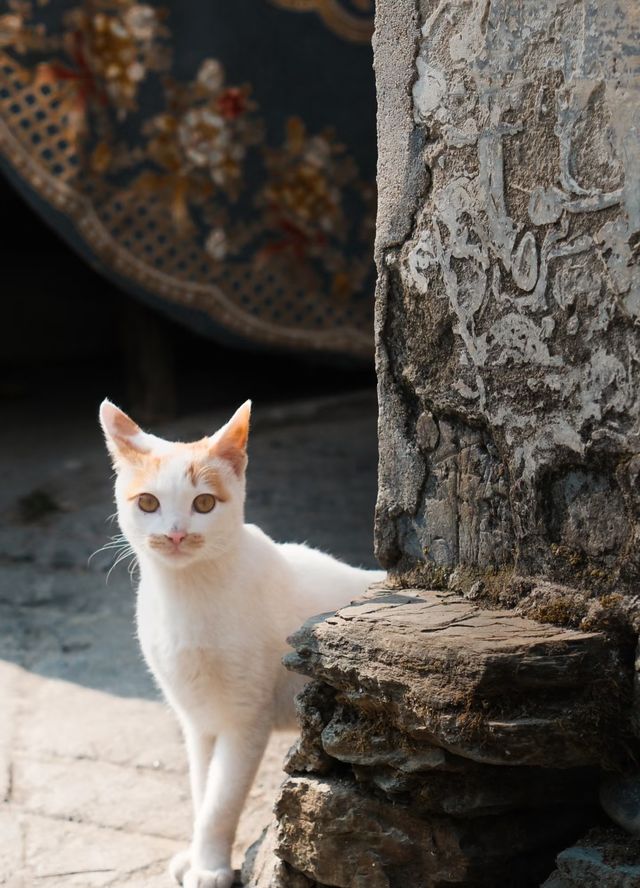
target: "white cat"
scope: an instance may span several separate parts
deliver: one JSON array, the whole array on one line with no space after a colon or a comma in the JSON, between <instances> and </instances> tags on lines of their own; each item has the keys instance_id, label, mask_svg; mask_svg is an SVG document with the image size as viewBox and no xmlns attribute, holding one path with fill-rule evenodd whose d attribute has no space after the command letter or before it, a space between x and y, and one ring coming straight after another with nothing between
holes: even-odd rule
<instances>
[{"instance_id":1,"label":"white cat","mask_svg":"<svg viewBox=\"0 0 640 888\"><path fill-rule=\"evenodd\" d=\"M137 556L140 572L137 607L138 635L146 661L180 721L187 747L195 819L191 848L173 858L169 871L184 888L229 888L234 880L230 856L239 816L272 728L291 726L294 720L293 697L305 680L286 671L280 661L287 648L286 639L307 617L342 607L385 573L351 567L305 545L275 543L255 525L244 524L246 450L251 404L247 401L217 433L194 443L173 443L144 432L126 415L106 399L101 406L100 419L117 474L115 489L120 527Z\"/></svg>"}]
</instances>

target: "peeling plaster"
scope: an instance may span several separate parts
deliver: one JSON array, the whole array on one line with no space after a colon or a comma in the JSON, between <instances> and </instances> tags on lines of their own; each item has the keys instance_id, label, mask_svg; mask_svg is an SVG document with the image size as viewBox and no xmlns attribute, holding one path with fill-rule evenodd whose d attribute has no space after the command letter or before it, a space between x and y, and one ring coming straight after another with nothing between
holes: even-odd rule
<instances>
[{"instance_id":1,"label":"peeling plaster","mask_svg":"<svg viewBox=\"0 0 640 888\"><path fill-rule=\"evenodd\" d=\"M612 353L605 337L618 309L640 320L640 276L629 241L640 220L640 183L627 178L640 168L636 113L630 113L627 89L606 79L612 73L602 59L594 70L592 49L604 16L591 2L529 4L485 1L468 3L441 2L424 22L413 95L415 121L439 136L431 147L431 157L441 161L434 169L431 199L403 251L401 266L404 284L431 299L436 277L445 285L436 291L448 301L464 356L454 388L466 401L474 399L491 424L513 423L530 431L517 452L527 478L538 470L541 451L563 447L584 454L583 428L590 419L606 422L620 411L640 411L638 366L631 357ZM555 182L536 181L535 168L527 176L530 190L526 219L509 215L504 152L512 140L530 126L521 111L539 69L561 73L564 82L553 93L549 87L538 88L537 113L551 115L548 136L557 153ZM517 391L492 391L492 371L506 364L537 367L536 388L555 394L559 409L547 411L544 430L534 421L518 422ZM607 180L618 179L618 187L608 191L585 185L576 145L576 130L602 125L596 115L604 106L606 96L608 155L592 159L607 166ZM578 337L594 345L583 366L573 366L565 353L563 337ZM501 311L484 331L478 318L492 305ZM451 176L449 171L473 161L477 174ZM612 209L617 215L599 227L597 213ZM637 88L640 67L629 72ZM553 368L563 368L561 386Z\"/></svg>"},{"instance_id":2,"label":"peeling plaster","mask_svg":"<svg viewBox=\"0 0 640 888\"><path fill-rule=\"evenodd\" d=\"M393 324L379 331L379 354L391 356L396 387L393 411L387 410L386 363L379 361L381 384L381 511L395 521L401 554L447 565L462 557L458 538L463 518L454 505L459 485L484 484L464 472L494 473L500 463L509 477L509 495L499 506L500 521L495 525L491 493L486 495L481 544L472 540L463 551L490 560L492 532L503 540L496 547L498 561L510 548L509 520L522 547L540 548L548 532L539 513L540 484L563 466L624 462L640 450L640 43L637 17L629 3L613 0L417 0L422 19L410 78L410 121L419 135L430 187L417 208L411 234L393 244ZM419 459L412 449L412 423L426 411L438 422L445 418L452 423L459 461L449 465L453 476L436 474L454 454L422 449ZM466 462L463 453L476 446L478 428L492 453L491 461ZM607 499L595 491L585 495L584 516ZM629 528L640 537L639 514L628 514L622 523ZM407 476L404 456L393 455L397 446L415 462ZM387 132L381 142L381 158L394 138ZM602 546L586 539L585 551L600 553ZM389 481L402 474L401 497ZM410 489L423 491L409 509ZM380 108L391 105L379 90ZM576 530L575 515L566 524Z\"/></svg>"}]
</instances>

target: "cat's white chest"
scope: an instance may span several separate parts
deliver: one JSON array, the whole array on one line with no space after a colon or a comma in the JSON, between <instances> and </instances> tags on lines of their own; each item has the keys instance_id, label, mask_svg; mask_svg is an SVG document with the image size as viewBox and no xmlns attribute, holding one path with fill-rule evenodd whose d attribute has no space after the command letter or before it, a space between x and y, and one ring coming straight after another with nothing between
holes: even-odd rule
<instances>
[{"instance_id":1,"label":"cat's white chest","mask_svg":"<svg viewBox=\"0 0 640 888\"><path fill-rule=\"evenodd\" d=\"M190 720L199 722L203 728L218 732L219 723L228 709L233 681L227 673L227 664L223 658L211 649L179 649L162 662L159 667L162 681L174 703L178 708L188 715Z\"/></svg>"},{"instance_id":2,"label":"cat's white chest","mask_svg":"<svg viewBox=\"0 0 640 888\"><path fill-rule=\"evenodd\" d=\"M221 626L209 614L193 612L186 608L178 612L168 612L155 601L149 601L141 590L138 606L138 635L146 661L171 704L207 729L217 729L217 723L229 706L236 679L235 659Z\"/></svg>"}]
</instances>

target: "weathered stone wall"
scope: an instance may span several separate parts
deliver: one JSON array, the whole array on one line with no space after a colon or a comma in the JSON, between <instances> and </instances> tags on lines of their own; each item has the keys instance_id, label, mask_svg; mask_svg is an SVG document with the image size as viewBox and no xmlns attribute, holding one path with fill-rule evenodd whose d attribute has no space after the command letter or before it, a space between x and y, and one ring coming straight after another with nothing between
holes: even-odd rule
<instances>
[{"instance_id":1,"label":"weathered stone wall","mask_svg":"<svg viewBox=\"0 0 640 888\"><path fill-rule=\"evenodd\" d=\"M379 110L379 190L377 331L380 398L380 480L376 531L377 553L384 566L404 573L419 566L426 584L462 564L485 576L500 567L598 591L635 591L640 580L640 17L634 0L418 2L379 2L375 44Z\"/></svg>"}]
</instances>

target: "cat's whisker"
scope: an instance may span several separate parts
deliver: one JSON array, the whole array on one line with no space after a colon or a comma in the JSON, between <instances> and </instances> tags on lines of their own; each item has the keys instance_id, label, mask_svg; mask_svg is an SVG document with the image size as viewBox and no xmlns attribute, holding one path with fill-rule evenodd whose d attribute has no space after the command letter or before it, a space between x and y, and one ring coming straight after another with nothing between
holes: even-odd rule
<instances>
[{"instance_id":1,"label":"cat's whisker","mask_svg":"<svg viewBox=\"0 0 640 888\"><path fill-rule=\"evenodd\" d=\"M129 544L118 547L116 551L117 558L128 555L133 553L133 549Z\"/></svg>"},{"instance_id":2,"label":"cat's whisker","mask_svg":"<svg viewBox=\"0 0 640 888\"><path fill-rule=\"evenodd\" d=\"M124 539L120 540L110 540L103 544L98 551L102 549L118 547L128 542Z\"/></svg>"},{"instance_id":3,"label":"cat's whisker","mask_svg":"<svg viewBox=\"0 0 640 888\"><path fill-rule=\"evenodd\" d=\"M110 570L121 560L131 554L129 550L124 549L114 554L114 560L110 568Z\"/></svg>"},{"instance_id":4,"label":"cat's whisker","mask_svg":"<svg viewBox=\"0 0 640 888\"><path fill-rule=\"evenodd\" d=\"M128 546L128 541L123 538L121 539L113 540L106 543L93 552L88 558L87 564L90 564L93 558L100 553L114 550L118 550Z\"/></svg>"},{"instance_id":5,"label":"cat's whisker","mask_svg":"<svg viewBox=\"0 0 640 888\"><path fill-rule=\"evenodd\" d=\"M127 548L119 554L107 573L105 583L108 583L110 576L113 571L118 565L120 563L128 557L133 556L135 559L135 554L131 547L127 547Z\"/></svg>"},{"instance_id":6,"label":"cat's whisker","mask_svg":"<svg viewBox=\"0 0 640 888\"><path fill-rule=\"evenodd\" d=\"M125 538L124 534L120 533L119 533L111 535L108 539L107 542L111 542L119 540L124 540Z\"/></svg>"},{"instance_id":7,"label":"cat's whisker","mask_svg":"<svg viewBox=\"0 0 640 888\"><path fill-rule=\"evenodd\" d=\"M119 542L123 542L127 539L123 533L119 533L110 536L106 541L105 544L106 545Z\"/></svg>"},{"instance_id":8,"label":"cat's whisker","mask_svg":"<svg viewBox=\"0 0 640 888\"><path fill-rule=\"evenodd\" d=\"M131 581L133 581L135 572L138 570L138 564L137 557L134 555L127 568Z\"/></svg>"}]
</instances>

